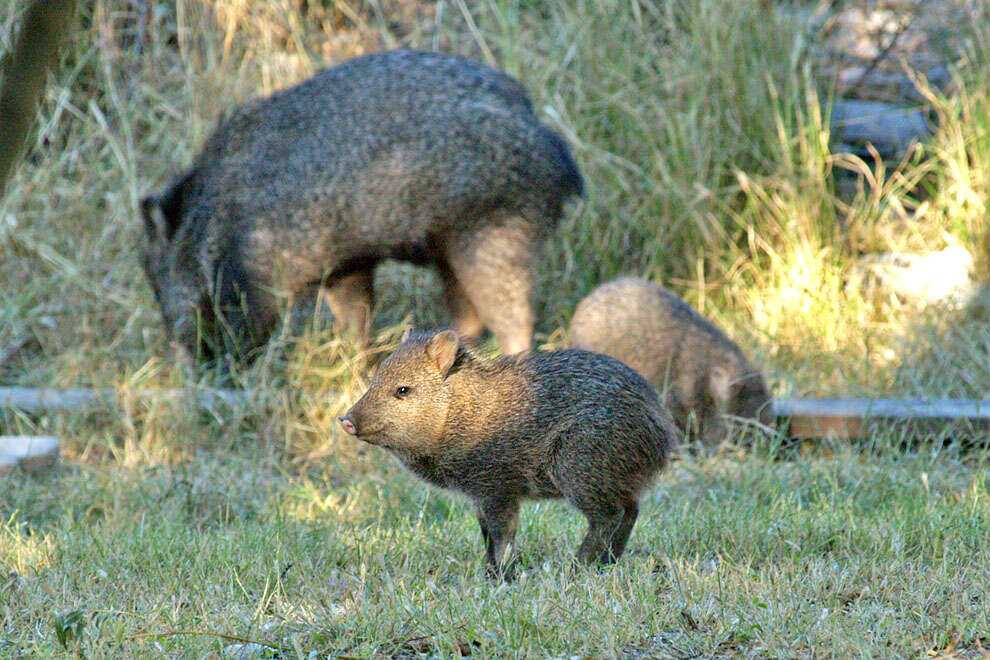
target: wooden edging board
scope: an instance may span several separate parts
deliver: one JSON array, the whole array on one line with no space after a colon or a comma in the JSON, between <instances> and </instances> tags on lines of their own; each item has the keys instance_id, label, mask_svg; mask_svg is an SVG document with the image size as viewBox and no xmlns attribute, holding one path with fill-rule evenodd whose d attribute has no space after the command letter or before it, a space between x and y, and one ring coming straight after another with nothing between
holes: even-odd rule
<instances>
[{"instance_id":1,"label":"wooden edging board","mask_svg":"<svg viewBox=\"0 0 990 660\"><path fill-rule=\"evenodd\" d=\"M817 398L785 398L773 400L774 412L777 417L790 420L788 436L797 439L803 439L823 437L856 438L862 437L870 425L880 423L893 423L910 424L915 430L938 433L939 429L953 424L966 423L976 430L990 433L990 399L977 400L969 399L919 399Z\"/></svg>"},{"instance_id":2,"label":"wooden edging board","mask_svg":"<svg viewBox=\"0 0 990 660\"><path fill-rule=\"evenodd\" d=\"M0 387L0 409L14 409L32 413L66 411L85 412L109 409L118 406L122 400L146 400L187 401L195 403L197 407L206 410L215 409L219 404L239 405L249 401L248 392L222 389L152 389L120 390L109 388L34 388Z\"/></svg>"},{"instance_id":3,"label":"wooden edging board","mask_svg":"<svg viewBox=\"0 0 990 660\"><path fill-rule=\"evenodd\" d=\"M967 423L976 429L990 433L990 400L931 399L805 398L782 398L773 400L773 411L777 418L789 421L789 436L796 439L824 437L854 438L862 435L872 423L910 423L931 431L955 423ZM204 410L212 410L222 405L237 406L249 402L250 394L245 391L218 389L143 389L131 390L71 388L67 389L0 387L0 409L15 409L30 413L66 411L79 412L110 409L119 405L124 400L154 400L187 401Z\"/></svg>"}]
</instances>

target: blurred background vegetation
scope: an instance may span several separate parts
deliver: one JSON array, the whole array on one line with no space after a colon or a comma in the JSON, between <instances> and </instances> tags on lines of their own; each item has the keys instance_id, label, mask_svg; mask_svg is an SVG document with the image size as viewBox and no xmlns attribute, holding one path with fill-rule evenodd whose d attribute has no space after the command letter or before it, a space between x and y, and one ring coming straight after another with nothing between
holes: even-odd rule
<instances>
[{"instance_id":1,"label":"blurred background vegetation","mask_svg":"<svg viewBox=\"0 0 990 660\"><path fill-rule=\"evenodd\" d=\"M83 3L39 112L36 132L0 206L0 345L9 347L0 369L4 384L118 387L172 385L200 377L173 367L152 296L136 264L140 238L137 202L187 166L223 112L243 100L291 85L327 65L382 48L412 47L456 52L499 66L525 83L543 119L570 140L588 182L586 199L572 208L541 262L538 340L544 346L561 345L572 308L593 286L622 274L638 274L670 287L722 326L763 366L777 395L870 395L983 397L990 391L990 334L987 305L990 162L990 16L984 2L945 2L933 11L924 3L786 2L720 0L426 1L330 0L96 0ZM339 344L319 317L298 322L244 378L246 385L282 399L294 392L357 391L363 381L353 348ZM862 275L872 261L924 254L960 246L972 260L966 295L938 304L906 297ZM879 154L869 146L844 144L831 128L830 111L839 96L886 100L922 115L932 135ZM428 271L396 263L379 272L378 338L386 344L402 322L443 323L436 277ZM26 3L9 1L0 12L0 48L8 48ZM882 86L894 76L908 84Z\"/></svg>"}]
</instances>

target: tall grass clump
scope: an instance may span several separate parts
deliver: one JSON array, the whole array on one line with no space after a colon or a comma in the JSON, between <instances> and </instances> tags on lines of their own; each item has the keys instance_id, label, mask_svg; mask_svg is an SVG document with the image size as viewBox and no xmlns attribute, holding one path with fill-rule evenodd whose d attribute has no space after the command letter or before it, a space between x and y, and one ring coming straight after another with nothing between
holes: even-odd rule
<instances>
[{"instance_id":1,"label":"tall grass clump","mask_svg":"<svg viewBox=\"0 0 990 660\"><path fill-rule=\"evenodd\" d=\"M475 18L490 53L535 92L551 119L559 124L576 147L589 184L588 204L563 229L546 268L556 274L559 294L546 317L552 326L566 318L577 297L599 282L627 271L673 281L716 281L733 273L734 247L746 242L746 230L727 211L745 198L736 174L779 176L782 164L794 172L824 169L802 159L822 154L804 153L798 163L792 155L791 137L809 133L817 117L817 93L806 62L806 44L801 26L753 2L706 0L699 2L546 3L494 2L481 5ZM798 220L817 234L818 215Z\"/></svg>"},{"instance_id":2,"label":"tall grass clump","mask_svg":"<svg viewBox=\"0 0 990 660\"><path fill-rule=\"evenodd\" d=\"M950 94L929 94L938 134L899 163L868 162L830 151L828 80L812 66L813 32L799 14L754 0L633 0L624 2L496 0L386 6L379 3L175 1L150 3L100 0L82 5L78 24L39 113L38 131L0 209L1 344L32 338L22 356L9 361L2 378L25 384L179 385L190 374L171 367L157 310L135 260L141 240L136 200L161 186L190 162L222 113L242 100L295 83L322 67L374 49L403 46L443 49L487 61L522 79L546 121L567 136L589 184L585 201L577 203L541 259L540 341L557 346L577 300L595 285L622 273L637 274L665 284L729 330L773 374L777 392L842 393L897 391L897 370L907 357L905 338L919 322L915 310L874 302L847 284L859 254L896 249L936 249L953 241L986 255L986 29L976 22L965 37L959 82ZM328 391L360 387L360 374L324 324L314 323L299 337L286 333L272 355L244 376L246 385L296 383ZM418 268L388 266L381 273L380 333L388 339L398 322L443 323L436 278ZM861 176L861 192L854 200L837 200L833 180L840 170ZM5 40L16 25L22 3L9 3L0 10Z\"/></svg>"}]
</instances>

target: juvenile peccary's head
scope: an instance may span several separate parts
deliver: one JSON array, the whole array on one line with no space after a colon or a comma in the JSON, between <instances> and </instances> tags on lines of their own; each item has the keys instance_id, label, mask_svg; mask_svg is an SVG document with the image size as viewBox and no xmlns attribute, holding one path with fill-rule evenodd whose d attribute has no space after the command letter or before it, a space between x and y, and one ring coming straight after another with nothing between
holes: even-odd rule
<instances>
[{"instance_id":1,"label":"juvenile peccary's head","mask_svg":"<svg viewBox=\"0 0 990 660\"><path fill-rule=\"evenodd\" d=\"M217 354L221 342L204 272L197 258L197 248L193 237L182 230L186 188L190 178L187 174L160 196L149 196L142 200L141 205L145 235L140 260L162 314L167 334L173 344L193 357L209 359Z\"/></svg>"},{"instance_id":2,"label":"juvenile peccary's head","mask_svg":"<svg viewBox=\"0 0 990 660\"><path fill-rule=\"evenodd\" d=\"M464 354L456 333L449 330L433 334L413 333L407 330L398 349L381 363L366 392L339 421L346 432L366 442L394 450L426 454L438 446L442 436L451 402L451 387L447 378L457 361Z\"/></svg>"}]
</instances>

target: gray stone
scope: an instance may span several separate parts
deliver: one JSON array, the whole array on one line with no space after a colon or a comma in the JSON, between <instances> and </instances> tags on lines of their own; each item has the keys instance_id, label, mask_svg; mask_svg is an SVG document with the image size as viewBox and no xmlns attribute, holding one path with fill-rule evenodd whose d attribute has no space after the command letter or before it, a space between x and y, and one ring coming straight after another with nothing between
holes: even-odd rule
<instances>
[{"instance_id":1,"label":"gray stone","mask_svg":"<svg viewBox=\"0 0 990 660\"><path fill-rule=\"evenodd\" d=\"M238 660L250 660L255 658L270 657L270 655L275 649L259 643L250 642L248 643L240 643L229 645L224 648L224 656Z\"/></svg>"},{"instance_id":2,"label":"gray stone","mask_svg":"<svg viewBox=\"0 0 990 660\"><path fill-rule=\"evenodd\" d=\"M840 96L872 101L895 100L912 103L922 103L928 100L917 87L912 77L902 71L892 72L874 69L870 71L866 65L856 65L843 68L837 75L837 91ZM945 90L951 82L950 71L943 65L937 64L921 72L928 85L935 90Z\"/></svg>"},{"instance_id":3,"label":"gray stone","mask_svg":"<svg viewBox=\"0 0 990 660\"><path fill-rule=\"evenodd\" d=\"M59 443L56 438L49 436L0 436L0 476L17 466L31 473L39 475L46 473L54 467L59 455Z\"/></svg>"},{"instance_id":4,"label":"gray stone","mask_svg":"<svg viewBox=\"0 0 990 660\"><path fill-rule=\"evenodd\" d=\"M871 143L883 158L894 158L904 153L913 142L921 140L930 135L931 130L921 111L881 102L867 101L837 100L832 107L831 128L835 140L856 146Z\"/></svg>"},{"instance_id":5,"label":"gray stone","mask_svg":"<svg viewBox=\"0 0 990 660\"><path fill-rule=\"evenodd\" d=\"M867 296L894 296L904 303L920 305L936 305L961 306L969 303L980 291L979 285L971 279L974 263L972 255L962 246L951 246L942 250L925 254L895 253L868 255L860 259L854 268L848 286L858 288Z\"/></svg>"}]
</instances>

